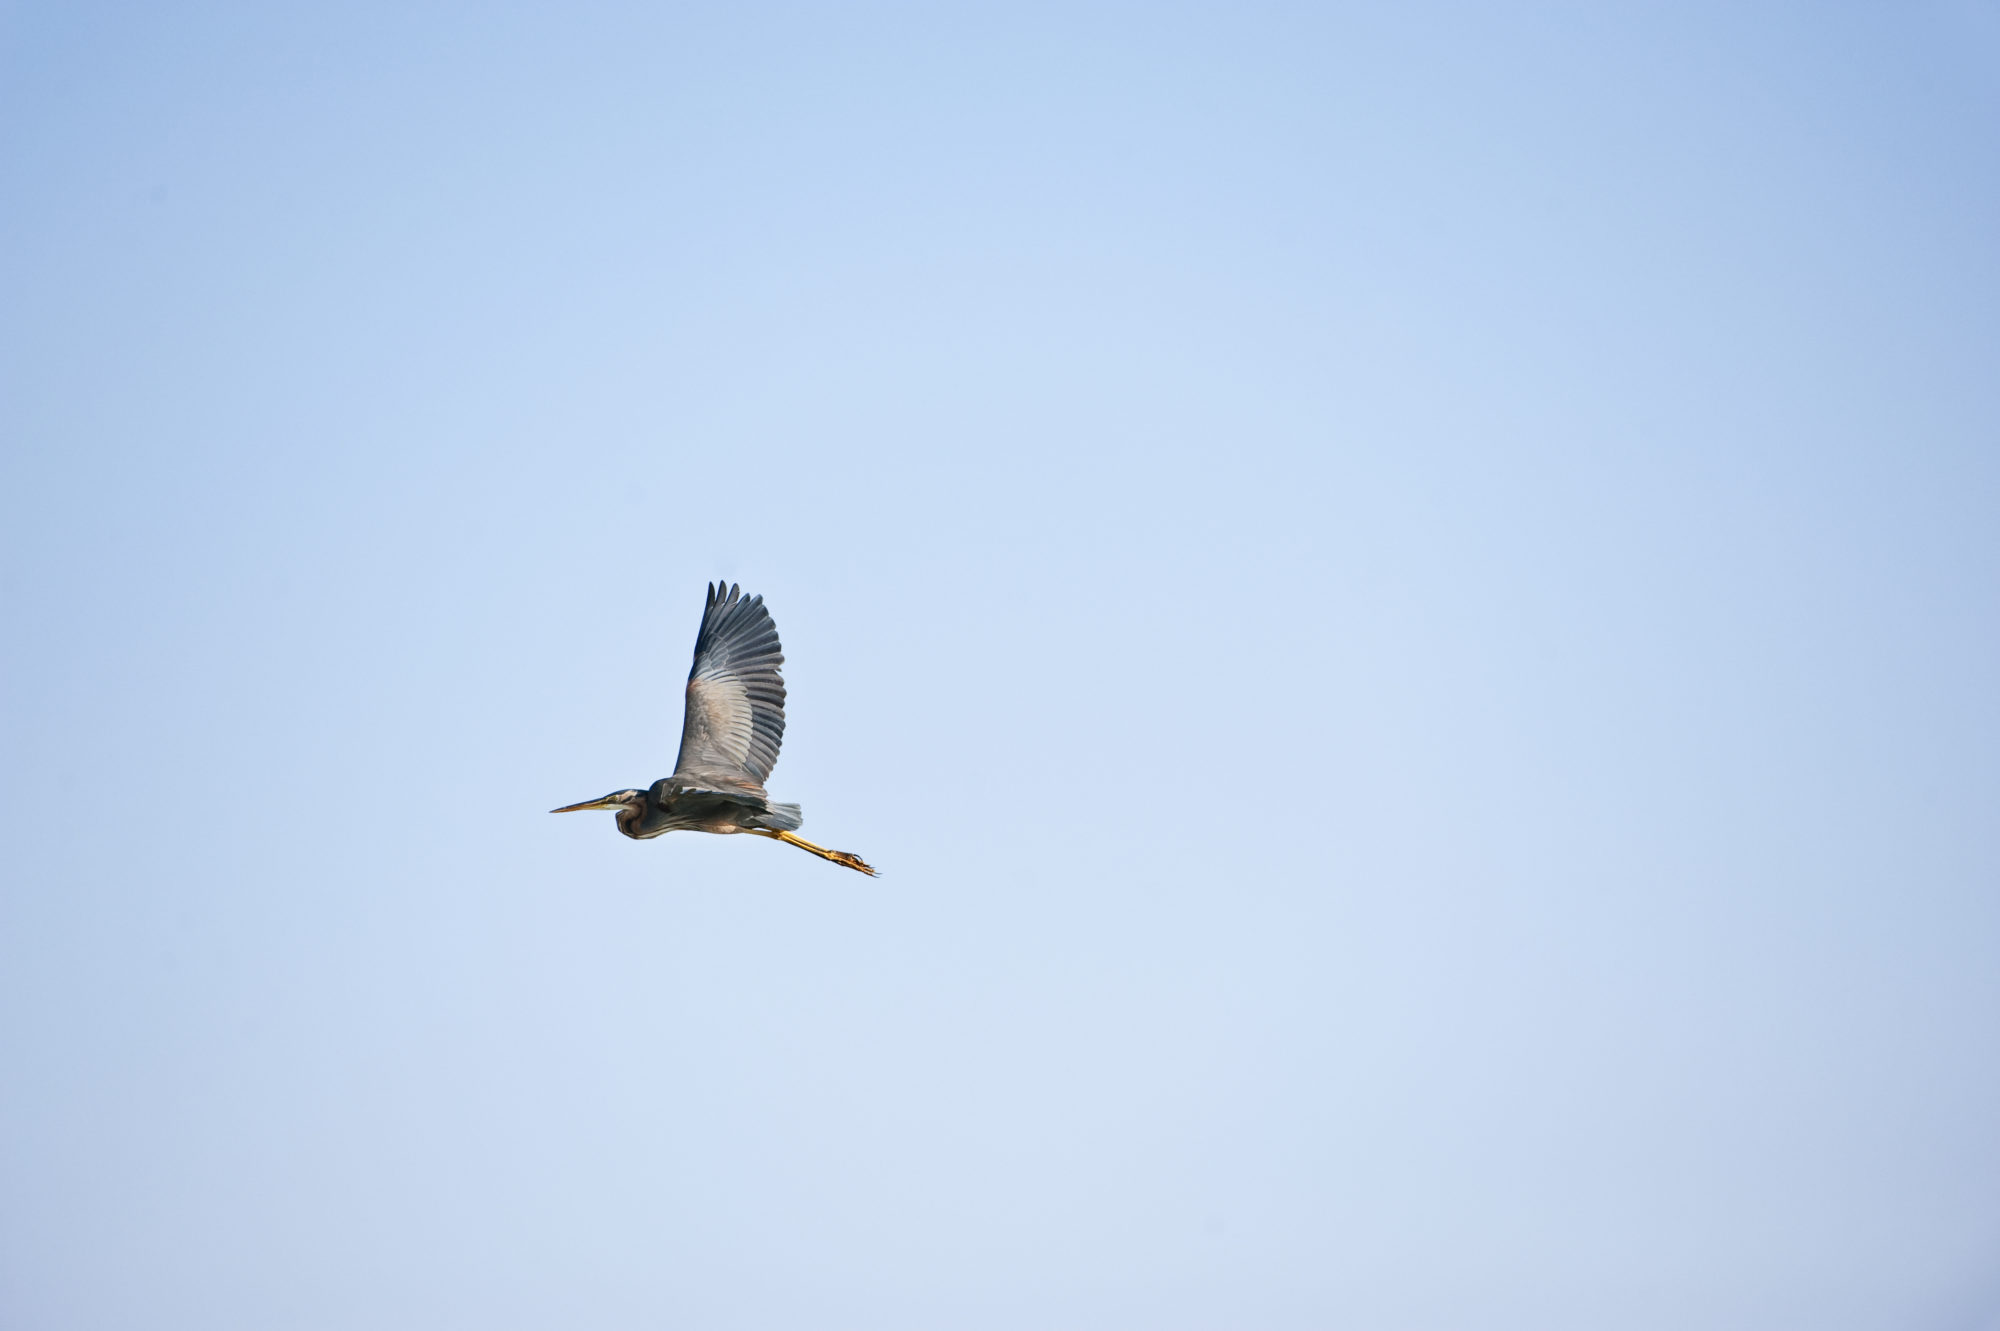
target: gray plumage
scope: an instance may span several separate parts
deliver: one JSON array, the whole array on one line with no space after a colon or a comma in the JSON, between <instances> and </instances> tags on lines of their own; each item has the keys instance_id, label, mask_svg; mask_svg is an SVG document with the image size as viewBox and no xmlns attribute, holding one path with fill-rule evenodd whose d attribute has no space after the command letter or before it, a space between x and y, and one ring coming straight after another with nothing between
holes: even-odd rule
<instances>
[{"instance_id":1,"label":"gray plumage","mask_svg":"<svg viewBox=\"0 0 2000 1331\"><path fill-rule=\"evenodd\" d=\"M721 834L748 832L792 843L821 857L871 875L876 872L857 856L820 847L792 834L803 824L799 805L771 802L763 785L776 763L784 733L786 689L780 670L784 660L776 627L760 596L743 597L738 586L711 583L685 691L683 733L674 774L644 790L630 789L552 812L614 808L618 830L632 839L651 839L671 831L692 830Z\"/></svg>"},{"instance_id":2,"label":"gray plumage","mask_svg":"<svg viewBox=\"0 0 2000 1331\"><path fill-rule=\"evenodd\" d=\"M780 670L784 659L775 624L760 595L743 598L738 587L711 586L686 688L684 726L675 774L676 780L762 787L777 760L785 728L785 687Z\"/></svg>"}]
</instances>

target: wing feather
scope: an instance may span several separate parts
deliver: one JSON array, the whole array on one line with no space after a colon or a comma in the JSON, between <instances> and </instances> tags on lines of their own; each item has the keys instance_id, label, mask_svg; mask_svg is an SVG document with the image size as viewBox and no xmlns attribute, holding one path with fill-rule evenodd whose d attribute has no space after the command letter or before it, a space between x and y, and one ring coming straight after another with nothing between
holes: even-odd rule
<instances>
[{"instance_id":1,"label":"wing feather","mask_svg":"<svg viewBox=\"0 0 2000 1331\"><path fill-rule=\"evenodd\" d=\"M688 679L683 734L674 778L682 784L720 783L754 788L759 795L778 757L784 730L785 687L780 671L783 657L777 630L760 596L743 597L737 585L711 584Z\"/></svg>"}]
</instances>

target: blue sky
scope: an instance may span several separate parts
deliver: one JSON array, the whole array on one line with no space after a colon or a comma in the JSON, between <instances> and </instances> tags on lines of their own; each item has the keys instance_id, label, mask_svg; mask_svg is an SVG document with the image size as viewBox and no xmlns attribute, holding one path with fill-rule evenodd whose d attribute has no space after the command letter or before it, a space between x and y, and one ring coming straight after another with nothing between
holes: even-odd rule
<instances>
[{"instance_id":1,"label":"blue sky","mask_svg":"<svg viewBox=\"0 0 2000 1331\"><path fill-rule=\"evenodd\" d=\"M9 1327L1986 1328L2000 1326L2000 640L2000 15L1967 3L1896 6L14 6L0 22L0 543L6 592L0 1034L0 1308ZM546 809L665 774L705 582L721 576L767 596L785 640L792 717L772 793L805 806L805 834L882 866L874 883L773 844L687 835L642 844Z\"/></svg>"}]
</instances>

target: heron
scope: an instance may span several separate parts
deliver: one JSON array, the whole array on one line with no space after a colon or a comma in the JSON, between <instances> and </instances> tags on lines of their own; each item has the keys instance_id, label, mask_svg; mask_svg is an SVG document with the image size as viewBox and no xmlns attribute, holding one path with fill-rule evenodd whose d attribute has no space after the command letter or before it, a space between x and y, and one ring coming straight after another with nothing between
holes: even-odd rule
<instances>
[{"instance_id":1,"label":"heron","mask_svg":"<svg viewBox=\"0 0 2000 1331\"><path fill-rule=\"evenodd\" d=\"M777 630L761 596L744 597L736 584L711 583L686 688L682 738L674 773L644 789L627 789L550 811L554 813L614 809L617 829L628 838L643 840L682 830L724 834L749 833L793 845L829 861L874 877L877 872L856 854L825 848L794 834L803 823L799 804L771 802L763 786L776 762L785 727L785 686L780 672L783 656Z\"/></svg>"}]
</instances>

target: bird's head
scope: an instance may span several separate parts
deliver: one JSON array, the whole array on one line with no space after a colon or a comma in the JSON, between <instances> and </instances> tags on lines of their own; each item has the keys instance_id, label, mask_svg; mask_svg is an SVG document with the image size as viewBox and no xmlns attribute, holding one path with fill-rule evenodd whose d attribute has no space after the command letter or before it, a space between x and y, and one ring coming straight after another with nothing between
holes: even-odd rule
<instances>
[{"instance_id":1,"label":"bird's head","mask_svg":"<svg viewBox=\"0 0 2000 1331\"><path fill-rule=\"evenodd\" d=\"M604 809L638 812L643 809L645 793L634 788L614 792L598 799L583 802L551 810L557 813Z\"/></svg>"}]
</instances>

